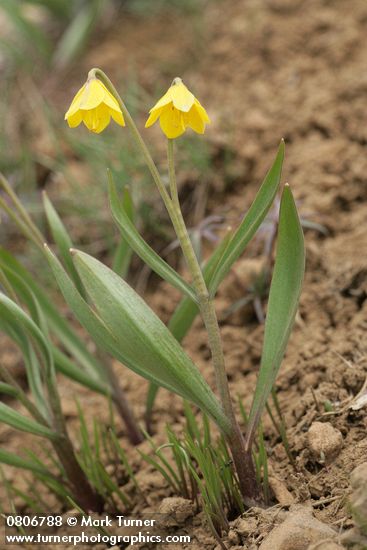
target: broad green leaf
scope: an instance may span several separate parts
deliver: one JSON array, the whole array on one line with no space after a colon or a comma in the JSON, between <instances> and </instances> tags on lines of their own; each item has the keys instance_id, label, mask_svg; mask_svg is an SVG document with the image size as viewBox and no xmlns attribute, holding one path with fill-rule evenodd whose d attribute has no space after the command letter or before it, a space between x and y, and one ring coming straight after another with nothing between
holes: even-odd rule
<instances>
[{"instance_id":1,"label":"broad green leaf","mask_svg":"<svg viewBox=\"0 0 367 550\"><path fill-rule=\"evenodd\" d=\"M43 437L50 439L54 439L58 437L56 433L39 423L32 419L26 417L21 414L5 404L0 402L0 421L18 430L26 432Z\"/></svg>"},{"instance_id":2,"label":"broad green leaf","mask_svg":"<svg viewBox=\"0 0 367 550\"><path fill-rule=\"evenodd\" d=\"M24 469L43 476L52 477L50 473L46 468L42 468L40 465L36 464L31 460L24 459L13 453L0 448L0 463L9 465L18 468Z\"/></svg>"},{"instance_id":3,"label":"broad green leaf","mask_svg":"<svg viewBox=\"0 0 367 550\"><path fill-rule=\"evenodd\" d=\"M253 436L268 398L277 376L294 321L298 306L304 274L305 261L304 238L295 203L289 186L285 186L283 191L280 208L277 249L274 269L269 296L265 328L263 349L260 368L250 414L246 439L251 444Z\"/></svg>"},{"instance_id":4,"label":"broad green leaf","mask_svg":"<svg viewBox=\"0 0 367 550\"><path fill-rule=\"evenodd\" d=\"M237 230L234 234L218 265L209 285L209 291L211 296L215 295L219 285L228 273L234 263L243 252L250 241L262 223L274 200L280 183L281 173L284 155L284 140L280 144L277 155L271 168L267 174L251 206Z\"/></svg>"},{"instance_id":5,"label":"broad green leaf","mask_svg":"<svg viewBox=\"0 0 367 550\"><path fill-rule=\"evenodd\" d=\"M144 377L192 401L209 414L226 434L229 429L228 421L218 401L198 370L166 327L154 313L129 285L111 270L95 259L82 252L75 251L74 261L89 296L96 309L95 313L80 296L55 256L48 250L50 263L60 287L69 305L79 320L91 334L95 341L128 367Z\"/></svg>"},{"instance_id":6,"label":"broad green leaf","mask_svg":"<svg viewBox=\"0 0 367 550\"><path fill-rule=\"evenodd\" d=\"M50 329L65 348L81 366L87 375L106 384L107 380L103 365L87 350L86 346L69 324L58 311L44 291L39 287L30 273L8 252L4 249L0 249L0 265L6 274L16 292L23 302L29 307L31 306L27 301L27 294L23 292L23 288L19 283L19 278L23 281L36 297L41 309L46 318Z\"/></svg>"},{"instance_id":7,"label":"broad green leaf","mask_svg":"<svg viewBox=\"0 0 367 550\"><path fill-rule=\"evenodd\" d=\"M70 250L73 246L72 241L64 225L49 198L48 197L45 191L43 193L43 200L44 208L48 223L54 240L59 250L61 257L64 262L67 271L73 280L80 293L83 295L84 289L71 257Z\"/></svg>"},{"instance_id":8,"label":"broad green leaf","mask_svg":"<svg viewBox=\"0 0 367 550\"><path fill-rule=\"evenodd\" d=\"M176 393L186 397L208 412L218 422L223 422L225 418L217 400L197 368L167 328L136 292L124 281L102 263L90 256L80 251L75 251L74 260L84 285L97 311L125 354L136 362L147 377L155 377L157 382L160 378L165 385L171 386Z\"/></svg>"},{"instance_id":9,"label":"broad green leaf","mask_svg":"<svg viewBox=\"0 0 367 550\"><path fill-rule=\"evenodd\" d=\"M55 255L46 247L46 253L52 270L62 293L70 308L74 313L79 322L84 326L98 346L109 353L123 363L128 364L128 359L118 347L116 340L103 321L82 297L81 297L72 281Z\"/></svg>"},{"instance_id":10,"label":"broad green leaf","mask_svg":"<svg viewBox=\"0 0 367 550\"><path fill-rule=\"evenodd\" d=\"M109 184L109 196L111 209L113 217L123 236L131 247L144 261L148 266L165 280L169 282L175 287L195 301L196 301L195 293L189 284L166 262L151 248L141 236L130 219L126 211L121 206L111 172L108 170Z\"/></svg>"}]
</instances>

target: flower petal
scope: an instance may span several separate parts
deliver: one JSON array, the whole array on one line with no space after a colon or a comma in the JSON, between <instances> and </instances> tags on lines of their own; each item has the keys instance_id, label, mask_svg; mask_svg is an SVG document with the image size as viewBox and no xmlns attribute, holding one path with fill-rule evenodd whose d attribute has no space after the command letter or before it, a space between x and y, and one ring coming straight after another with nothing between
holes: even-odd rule
<instances>
[{"instance_id":1,"label":"flower petal","mask_svg":"<svg viewBox=\"0 0 367 550\"><path fill-rule=\"evenodd\" d=\"M154 106L149 112L151 113L167 105L171 102L172 102L171 92L171 88L173 87L170 87L166 93Z\"/></svg>"},{"instance_id":2,"label":"flower petal","mask_svg":"<svg viewBox=\"0 0 367 550\"><path fill-rule=\"evenodd\" d=\"M99 81L105 93L103 101L106 105L115 111L116 111L122 114L121 109L116 99L109 91L104 84L100 81Z\"/></svg>"},{"instance_id":3,"label":"flower petal","mask_svg":"<svg viewBox=\"0 0 367 550\"><path fill-rule=\"evenodd\" d=\"M195 97L195 105L204 123L209 124L211 123L210 119L205 109Z\"/></svg>"},{"instance_id":4,"label":"flower petal","mask_svg":"<svg viewBox=\"0 0 367 550\"><path fill-rule=\"evenodd\" d=\"M83 116L82 111L78 110L73 114L68 116L66 120L70 128L74 128L78 126L82 121L83 120Z\"/></svg>"},{"instance_id":5,"label":"flower petal","mask_svg":"<svg viewBox=\"0 0 367 550\"><path fill-rule=\"evenodd\" d=\"M185 121L186 125L192 128L196 132L200 134L204 134L206 124L208 121L210 122L209 118L206 113L205 109L199 104L195 103L190 110L189 113L185 114Z\"/></svg>"},{"instance_id":6,"label":"flower petal","mask_svg":"<svg viewBox=\"0 0 367 550\"><path fill-rule=\"evenodd\" d=\"M145 124L145 128L147 128L153 125L159 117L165 107L162 107L158 109L151 110L150 114Z\"/></svg>"},{"instance_id":7,"label":"flower petal","mask_svg":"<svg viewBox=\"0 0 367 550\"><path fill-rule=\"evenodd\" d=\"M168 106L162 110L160 117L160 125L162 130L165 134L168 139L174 139L182 135L185 131L185 126L184 122L183 113L177 109L173 106Z\"/></svg>"},{"instance_id":8,"label":"flower petal","mask_svg":"<svg viewBox=\"0 0 367 550\"><path fill-rule=\"evenodd\" d=\"M65 115L65 120L66 120L71 116L75 114L80 108L80 101L85 89L86 85L85 83L79 90L72 101L72 102L68 110Z\"/></svg>"},{"instance_id":9,"label":"flower petal","mask_svg":"<svg viewBox=\"0 0 367 550\"><path fill-rule=\"evenodd\" d=\"M205 130L205 124L196 109L195 105L191 108L189 113L185 114L185 119L186 125L193 129L196 133L203 134Z\"/></svg>"},{"instance_id":10,"label":"flower petal","mask_svg":"<svg viewBox=\"0 0 367 550\"><path fill-rule=\"evenodd\" d=\"M103 102L106 93L106 89L101 82L95 78L91 78L85 85L85 89L80 101L80 109L85 110L95 109L97 107Z\"/></svg>"},{"instance_id":11,"label":"flower petal","mask_svg":"<svg viewBox=\"0 0 367 550\"><path fill-rule=\"evenodd\" d=\"M91 131L95 133L99 133L103 131L108 125L110 121L111 116L109 108L102 104L94 109L82 110L83 117L83 121L86 127Z\"/></svg>"},{"instance_id":12,"label":"flower petal","mask_svg":"<svg viewBox=\"0 0 367 550\"><path fill-rule=\"evenodd\" d=\"M118 112L113 109L111 111L110 109L110 114L115 122L121 126L125 126L125 123L124 118L122 112Z\"/></svg>"},{"instance_id":13,"label":"flower petal","mask_svg":"<svg viewBox=\"0 0 367 550\"><path fill-rule=\"evenodd\" d=\"M182 80L176 84L173 84L170 89L171 91L171 95L174 107L181 111L185 112L189 112L195 101L195 97L188 89L183 83Z\"/></svg>"}]
</instances>

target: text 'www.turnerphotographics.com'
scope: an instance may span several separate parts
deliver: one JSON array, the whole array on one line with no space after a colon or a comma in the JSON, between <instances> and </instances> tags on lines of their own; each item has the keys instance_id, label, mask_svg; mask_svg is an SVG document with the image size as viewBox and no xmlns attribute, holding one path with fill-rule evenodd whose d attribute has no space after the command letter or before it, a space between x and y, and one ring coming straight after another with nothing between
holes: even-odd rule
<instances>
[{"instance_id":1,"label":"text 'www.turnerphotographics.com'","mask_svg":"<svg viewBox=\"0 0 367 550\"><path fill-rule=\"evenodd\" d=\"M6 545L17 544L23 545L50 544L61 546L65 545L94 544L104 543L112 546L120 544L133 546L137 544L148 543L153 544L166 543L164 544L191 543L191 537L185 534L166 534L159 528L167 525L167 521L177 525L182 524L179 517L160 514L156 514L143 518L135 518L130 516L116 515L83 515L67 514L65 515L7 515L4 519L4 538L2 542Z\"/></svg>"}]
</instances>

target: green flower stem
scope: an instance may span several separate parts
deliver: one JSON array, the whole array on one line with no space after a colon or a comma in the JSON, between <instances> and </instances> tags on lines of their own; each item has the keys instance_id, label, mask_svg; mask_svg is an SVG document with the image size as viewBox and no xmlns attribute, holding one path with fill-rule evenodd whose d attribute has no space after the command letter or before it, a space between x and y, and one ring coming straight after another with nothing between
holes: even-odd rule
<instances>
[{"instance_id":1,"label":"green flower stem","mask_svg":"<svg viewBox=\"0 0 367 550\"><path fill-rule=\"evenodd\" d=\"M213 299L210 298L200 265L197 258L188 233L183 217L179 201L175 172L174 151L174 141L169 139L167 150L173 213L172 220L178 238L187 264L193 280L193 285L197 294L199 307L207 332L216 378L216 382L224 412L230 421L232 429L228 439L243 495L247 504L251 506L257 502L259 496L251 450L246 453L243 437L234 413L226 372L221 336Z\"/></svg>"}]
</instances>

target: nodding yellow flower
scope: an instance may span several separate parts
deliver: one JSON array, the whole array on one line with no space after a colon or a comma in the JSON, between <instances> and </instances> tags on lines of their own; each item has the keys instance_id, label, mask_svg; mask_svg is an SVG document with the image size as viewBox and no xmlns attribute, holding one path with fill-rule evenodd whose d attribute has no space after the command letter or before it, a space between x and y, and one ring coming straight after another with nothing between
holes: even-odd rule
<instances>
[{"instance_id":1,"label":"nodding yellow flower","mask_svg":"<svg viewBox=\"0 0 367 550\"><path fill-rule=\"evenodd\" d=\"M125 126L125 123L122 112L116 99L108 90L102 82L95 77L91 77L76 94L65 116L70 128L77 127L82 121L88 129L93 132L98 133L102 132L108 125L112 116L115 122L121 126Z\"/></svg>"},{"instance_id":2,"label":"nodding yellow flower","mask_svg":"<svg viewBox=\"0 0 367 550\"><path fill-rule=\"evenodd\" d=\"M150 111L150 115L145 125L146 129L154 124L159 117L161 129L169 139L177 138L185 132L187 127L189 127L199 134L203 134L205 130L205 125L211 123L206 111L195 97L182 82L181 78L175 78L171 86L166 93L156 104Z\"/></svg>"}]
</instances>

